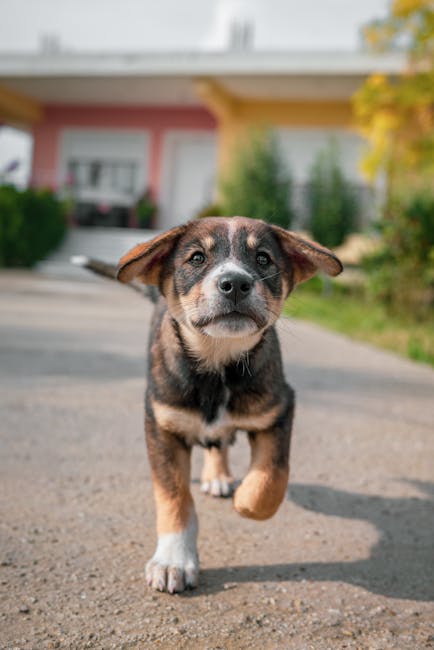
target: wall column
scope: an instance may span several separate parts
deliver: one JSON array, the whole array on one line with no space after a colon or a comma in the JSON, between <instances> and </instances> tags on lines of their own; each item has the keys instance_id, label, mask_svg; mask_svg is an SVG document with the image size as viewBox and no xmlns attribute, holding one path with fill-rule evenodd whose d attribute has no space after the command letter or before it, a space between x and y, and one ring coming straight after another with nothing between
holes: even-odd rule
<instances>
[{"instance_id":1,"label":"wall column","mask_svg":"<svg viewBox=\"0 0 434 650\"><path fill-rule=\"evenodd\" d=\"M220 176L224 172L230 161L232 149L242 126L238 119L240 104L238 100L217 83L210 79L198 79L195 84L196 92L216 120L217 124L218 144L218 171Z\"/></svg>"}]
</instances>

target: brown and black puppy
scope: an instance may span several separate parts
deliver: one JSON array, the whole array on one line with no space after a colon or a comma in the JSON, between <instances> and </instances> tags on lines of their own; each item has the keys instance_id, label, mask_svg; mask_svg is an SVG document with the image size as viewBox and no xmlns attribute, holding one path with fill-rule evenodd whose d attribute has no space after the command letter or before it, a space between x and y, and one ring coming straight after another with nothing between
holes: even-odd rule
<instances>
[{"instance_id":1,"label":"brown and black puppy","mask_svg":"<svg viewBox=\"0 0 434 650\"><path fill-rule=\"evenodd\" d=\"M234 495L234 507L243 516L263 521L272 516L284 498L288 480L289 449L294 406L294 391L285 383L279 346L274 326L286 298L296 284L310 278L318 270L334 276L342 271L341 263L329 250L278 227L243 217L221 218L201 219L175 228L133 249L120 260L117 279L125 283L157 285L159 293L151 329L148 384L146 398L146 436L156 499L158 543L155 553L146 568L147 583L154 588L172 593L196 586L198 580L197 521L190 489L190 457L192 445L199 444L205 448L205 463L202 478L202 490L217 496L227 496L231 490L232 480L226 452L238 429L247 432L251 449L250 469Z\"/></svg>"}]
</instances>

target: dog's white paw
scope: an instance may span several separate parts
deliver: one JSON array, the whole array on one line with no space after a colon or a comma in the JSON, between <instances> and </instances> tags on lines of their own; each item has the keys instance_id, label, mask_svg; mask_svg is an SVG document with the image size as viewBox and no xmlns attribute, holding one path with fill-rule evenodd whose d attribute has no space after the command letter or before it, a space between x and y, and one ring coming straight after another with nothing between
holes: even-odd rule
<instances>
[{"instance_id":1,"label":"dog's white paw","mask_svg":"<svg viewBox=\"0 0 434 650\"><path fill-rule=\"evenodd\" d=\"M187 589L196 587L198 583L199 563L196 544L197 530L197 523L193 520L186 529L177 533L164 534L159 537L157 548L153 556L146 566L146 581L149 586L159 591L166 591L170 593L181 592Z\"/></svg>"},{"instance_id":2,"label":"dog's white paw","mask_svg":"<svg viewBox=\"0 0 434 650\"><path fill-rule=\"evenodd\" d=\"M198 582L199 567L198 562L191 561L182 566L177 566L164 564L153 559L147 563L146 570L146 580L148 585L154 589L160 591L166 591L171 594L181 592L187 589L191 589L197 586Z\"/></svg>"},{"instance_id":3,"label":"dog's white paw","mask_svg":"<svg viewBox=\"0 0 434 650\"><path fill-rule=\"evenodd\" d=\"M227 477L220 477L209 481L207 480L202 481L200 489L202 493L207 493L215 497L228 497L232 495L233 491L233 480Z\"/></svg>"}]
</instances>

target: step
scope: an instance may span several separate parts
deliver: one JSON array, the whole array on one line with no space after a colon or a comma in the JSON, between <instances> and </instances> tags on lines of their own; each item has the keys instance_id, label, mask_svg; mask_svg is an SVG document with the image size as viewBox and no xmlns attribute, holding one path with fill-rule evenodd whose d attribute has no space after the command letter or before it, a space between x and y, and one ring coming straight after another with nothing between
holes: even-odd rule
<instances>
[{"instance_id":1,"label":"step","mask_svg":"<svg viewBox=\"0 0 434 650\"><path fill-rule=\"evenodd\" d=\"M157 235L159 231L137 229L76 227L70 229L59 248L37 265L37 270L44 274L62 277L72 277L78 279L92 279L91 273L70 263L71 257L82 255L98 259L110 263L117 264L122 255L139 243L148 240Z\"/></svg>"}]
</instances>

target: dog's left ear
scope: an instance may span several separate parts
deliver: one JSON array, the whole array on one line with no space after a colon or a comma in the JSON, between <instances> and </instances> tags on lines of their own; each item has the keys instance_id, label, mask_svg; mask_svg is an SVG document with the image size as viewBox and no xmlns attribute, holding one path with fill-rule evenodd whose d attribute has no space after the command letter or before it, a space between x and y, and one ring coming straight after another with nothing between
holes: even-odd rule
<instances>
[{"instance_id":1,"label":"dog's left ear","mask_svg":"<svg viewBox=\"0 0 434 650\"><path fill-rule=\"evenodd\" d=\"M146 242L137 245L123 256L118 264L117 275L118 280L124 283L128 283L134 280L150 285L158 285L162 266L166 258L171 253L179 238L187 231L188 223L174 228Z\"/></svg>"},{"instance_id":2,"label":"dog's left ear","mask_svg":"<svg viewBox=\"0 0 434 650\"><path fill-rule=\"evenodd\" d=\"M293 277L294 285L305 281L314 276L317 271L321 271L331 276L336 276L343 271L343 266L339 259L328 249L315 242L303 238L278 226L272 226L272 229L279 239L281 245L285 253L290 257L293 270Z\"/></svg>"}]
</instances>

